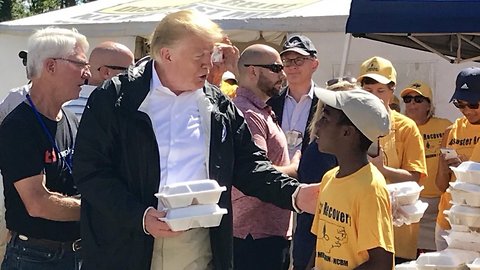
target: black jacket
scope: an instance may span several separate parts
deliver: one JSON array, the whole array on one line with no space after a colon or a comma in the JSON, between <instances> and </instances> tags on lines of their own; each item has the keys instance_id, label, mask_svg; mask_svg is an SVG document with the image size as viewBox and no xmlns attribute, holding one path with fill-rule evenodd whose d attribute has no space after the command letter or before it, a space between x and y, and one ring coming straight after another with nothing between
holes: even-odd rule
<instances>
[{"instance_id":1,"label":"black jacket","mask_svg":"<svg viewBox=\"0 0 480 270\"><path fill-rule=\"evenodd\" d=\"M158 191L160 175L158 148L150 118L138 109L149 91L152 74L152 60L136 74L130 69L127 74L114 78L92 93L85 110L79 128L74 158L74 178L82 195L81 226L84 262L83 269L134 269L149 270L151 261L154 237L145 234L142 225L143 212L150 206L157 207L157 200L153 195ZM212 86L206 83L204 90L206 97L211 100L214 107L211 117L211 139L210 144L209 177L218 181L221 186L226 186L228 190L221 195L219 206L228 209L228 214L224 216L219 227L210 229L211 245L215 269L233 269L231 188L233 184L249 196L259 196L263 201L275 203L279 207L292 209L291 196L298 185L296 181L274 170L264 153L252 142L250 133L243 118L231 101Z\"/></svg>"},{"instance_id":2,"label":"black jacket","mask_svg":"<svg viewBox=\"0 0 480 270\"><path fill-rule=\"evenodd\" d=\"M282 120L284 108L284 104L286 96L287 91L287 87L281 91L280 95L272 97L268 100L267 104L271 106L277 118L279 125L282 126ZM310 142L310 136L308 129L311 120L315 112L318 101L318 99L314 93L307 121L306 127L304 131L304 135L302 143L302 154Z\"/></svg>"}]
</instances>

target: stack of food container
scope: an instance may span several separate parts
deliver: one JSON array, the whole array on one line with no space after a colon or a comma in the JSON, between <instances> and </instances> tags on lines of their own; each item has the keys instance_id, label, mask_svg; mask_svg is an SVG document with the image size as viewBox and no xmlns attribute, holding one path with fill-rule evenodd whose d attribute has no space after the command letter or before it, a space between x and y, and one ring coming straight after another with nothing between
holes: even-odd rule
<instances>
[{"instance_id":1,"label":"stack of food container","mask_svg":"<svg viewBox=\"0 0 480 270\"><path fill-rule=\"evenodd\" d=\"M396 183L387 185L387 189L389 190L392 203L393 221L395 226L400 226L404 224L418 223L422 217L428 206L428 203L418 200L423 187L424 186L420 187L417 182L411 181Z\"/></svg>"},{"instance_id":2,"label":"stack of food container","mask_svg":"<svg viewBox=\"0 0 480 270\"><path fill-rule=\"evenodd\" d=\"M476 225L474 216L475 210L473 214L471 209L462 209L469 206L459 204L452 207L454 214L451 214L452 231L450 234L454 236L455 242L451 245L452 239L446 238L449 243L449 248L444 251L424 253L420 255L416 261L408 262L394 266L396 270L431 270L435 269L450 270L459 270L468 269L467 264L471 262L476 258L480 256L477 251L480 247L480 242L475 244L467 245L463 243L458 244L460 239L468 241L480 241L480 236L475 232L471 232L470 227L464 224ZM419 203L417 192L420 193L421 189L415 182L405 182L396 184L388 185L392 195L392 201L394 205L397 204L398 211L396 222L398 223L404 218L405 223L412 222L418 222L422 216L419 214L415 219L408 215L404 215L405 209L404 203L409 202L411 206ZM459 186L463 188L465 183L460 180L465 178L457 175L458 183L464 183ZM465 169L465 165L460 165L459 170ZM456 184L451 183L451 190ZM455 195L454 202L458 197ZM480 192L480 185L477 190ZM466 202L461 203L466 205ZM480 177L478 179L480 184ZM476 246L476 248L471 247Z\"/></svg>"},{"instance_id":3,"label":"stack of food container","mask_svg":"<svg viewBox=\"0 0 480 270\"><path fill-rule=\"evenodd\" d=\"M451 167L457 179L455 182L451 182L450 187L446 190L451 194L452 200L452 207L445 211L452 228L449 233L445 238L449 247L467 250L471 250L480 252L480 170L480 163L465 161L456 168Z\"/></svg>"},{"instance_id":4,"label":"stack of food container","mask_svg":"<svg viewBox=\"0 0 480 270\"><path fill-rule=\"evenodd\" d=\"M162 187L159 193L154 194L159 200L159 207L166 211L166 216L160 219L168 224L172 231L183 231L193 228L206 227L215 227L219 225L224 214L228 213L227 209L219 208L218 203L221 193L226 190L226 187L220 187L217 181L208 179L206 180L199 180L173 184Z\"/></svg>"},{"instance_id":5,"label":"stack of food container","mask_svg":"<svg viewBox=\"0 0 480 270\"><path fill-rule=\"evenodd\" d=\"M395 268L399 270L416 269L424 270L429 269L443 269L447 270L474 269L480 270L480 175L480 163L466 161L455 168L451 167L456 177L456 181L450 183L450 187L446 190L452 195L452 207L444 212L447 216L452 228L445 237L448 245L448 248L439 252L433 252L421 254L417 260L413 262L397 265Z\"/></svg>"}]
</instances>

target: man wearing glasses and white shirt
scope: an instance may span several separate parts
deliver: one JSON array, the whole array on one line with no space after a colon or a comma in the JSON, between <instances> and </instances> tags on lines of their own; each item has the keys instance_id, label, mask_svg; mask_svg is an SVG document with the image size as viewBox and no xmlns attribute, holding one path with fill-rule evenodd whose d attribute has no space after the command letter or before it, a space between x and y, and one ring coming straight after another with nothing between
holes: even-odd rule
<instances>
[{"instance_id":1,"label":"man wearing glasses and white shirt","mask_svg":"<svg viewBox=\"0 0 480 270\"><path fill-rule=\"evenodd\" d=\"M317 69L319 62L316 56L317 51L311 40L307 37L302 35L291 35L283 45L283 50L280 54L284 67L284 71L287 77L288 86L281 92L279 96L271 98L268 103L273 109L277 116L282 129L286 134L290 157L291 159L297 150L303 150L308 145L309 139L308 132L306 132L309 122L315 110L318 99L314 96L313 91L315 84L312 79L313 74Z\"/></svg>"},{"instance_id":2,"label":"man wearing glasses and white shirt","mask_svg":"<svg viewBox=\"0 0 480 270\"><path fill-rule=\"evenodd\" d=\"M303 153L310 141L309 132L307 131L310 121L313 116L318 100L313 91L315 84L312 79L313 73L317 70L319 63L317 56L317 51L311 40L307 37L302 35L293 35L288 37L283 46L283 50L280 54L284 66L284 70L288 84L282 91L279 96L272 97L268 102L277 116L279 124L286 135L289 155L290 159L294 159L293 157L299 149ZM301 214L297 215L295 232L293 242L293 263L294 269L304 269L308 263L310 255L305 254L312 254L315 244L315 237L310 231L313 216L309 214ZM300 182L311 182L301 175L297 175ZM319 176L318 181L323 177Z\"/></svg>"}]
</instances>

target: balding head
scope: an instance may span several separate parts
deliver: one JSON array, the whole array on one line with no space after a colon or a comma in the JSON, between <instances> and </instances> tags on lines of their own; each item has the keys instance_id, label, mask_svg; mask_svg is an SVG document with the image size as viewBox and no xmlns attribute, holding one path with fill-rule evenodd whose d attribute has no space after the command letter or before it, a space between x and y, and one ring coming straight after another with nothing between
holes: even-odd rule
<instances>
[{"instance_id":1,"label":"balding head","mask_svg":"<svg viewBox=\"0 0 480 270\"><path fill-rule=\"evenodd\" d=\"M105 80L109 79L121 72L125 70L129 65L133 64L134 60L134 56L129 48L122 44L110 41L106 41L101 43L95 47L92 51L90 55L89 61L91 65L92 76L89 80L89 84L98 86Z\"/></svg>"},{"instance_id":2,"label":"balding head","mask_svg":"<svg viewBox=\"0 0 480 270\"><path fill-rule=\"evenodd\" d=\"M281 60L280 62L276 61L280 59L279 53L273 48L267 45L261 44L255 44L246 48L242 53L239 59L238 63L238 67L240 76L245 73L248 68L244 65L253 64L271 64L276 62L281 65Z\"/></svg>"},{"instance_id":3,"label":"balding head","mask_svg":"<svg viewBox=\"0 0 480 270\"><path fill-rule=\"evenodd\" d=\"M282 82L285 78L285 75L282 70L283 67L279 53L273 48L267 45L259 44L255 44L246 48L241 55L238 62L239 78L238 77L239 86L247 88L259 95L263 99L278 93L282 84Z\"/></svg>"}]
</instances>

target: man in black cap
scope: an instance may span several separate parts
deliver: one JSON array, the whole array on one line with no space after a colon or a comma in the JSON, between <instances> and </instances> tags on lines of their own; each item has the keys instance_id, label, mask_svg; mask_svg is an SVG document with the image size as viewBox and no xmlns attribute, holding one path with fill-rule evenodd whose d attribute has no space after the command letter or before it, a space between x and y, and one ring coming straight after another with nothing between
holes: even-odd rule
<instances>
[{"instance_id":1,"label":"man in black cap","mask_svg":"<svg viewBox=\"0 0 480 270\"><path fill-rule=\"evenodd\" d=\"M268 102L277 116L280 125L286 136L288 145L289 156L292 159L295 154L299 155L300 151L303 153L310 141L308 127L315 110L318 99L314 94L314 89L316 86L312 79L313 73L317 70L319 63L317 56L317 51L313 43L308 37L301 35L292 35L288 37L283 46L283 50L280 54L284 66L284 70L288 84L281 92L279 96L272 97ZM310 232L313 216L309 214L299 214L296 220L296 227L293 239L293 261L294 269L305 269L315 246L315 236ZM311 182L311 180L299 173L298 178L300 182ZM320 181L323 175L323 170L313 174L318 174L316 178L316 182ZM310 145L314 148L312 151L318 152L316 145ZM315 160L314 163L322 162ZM302 159L301 163L306 161Z\"/></svg>"},{"instance_id":2,"label":"man in black cap","mask_svg":"<svg viewBox=\"0 0 480 270\"><path fill-rule=\"evenodd\" d=\"M314 95L313 91L315 84L312 79L313 73L316 71L319 64L317 57L317 51L310 39L302 35L292 35L286 41L283 46L283 50L280 54L284 65L287 78L288 86L280 92L280 96L272 98L269 102L277 116L280 124L287 137L290 158L292 158L297 150L304 150L309 141L308 132L306 132L309 122L315 110L314 109L317 99Z\"/></svg>"}]
</instances>

